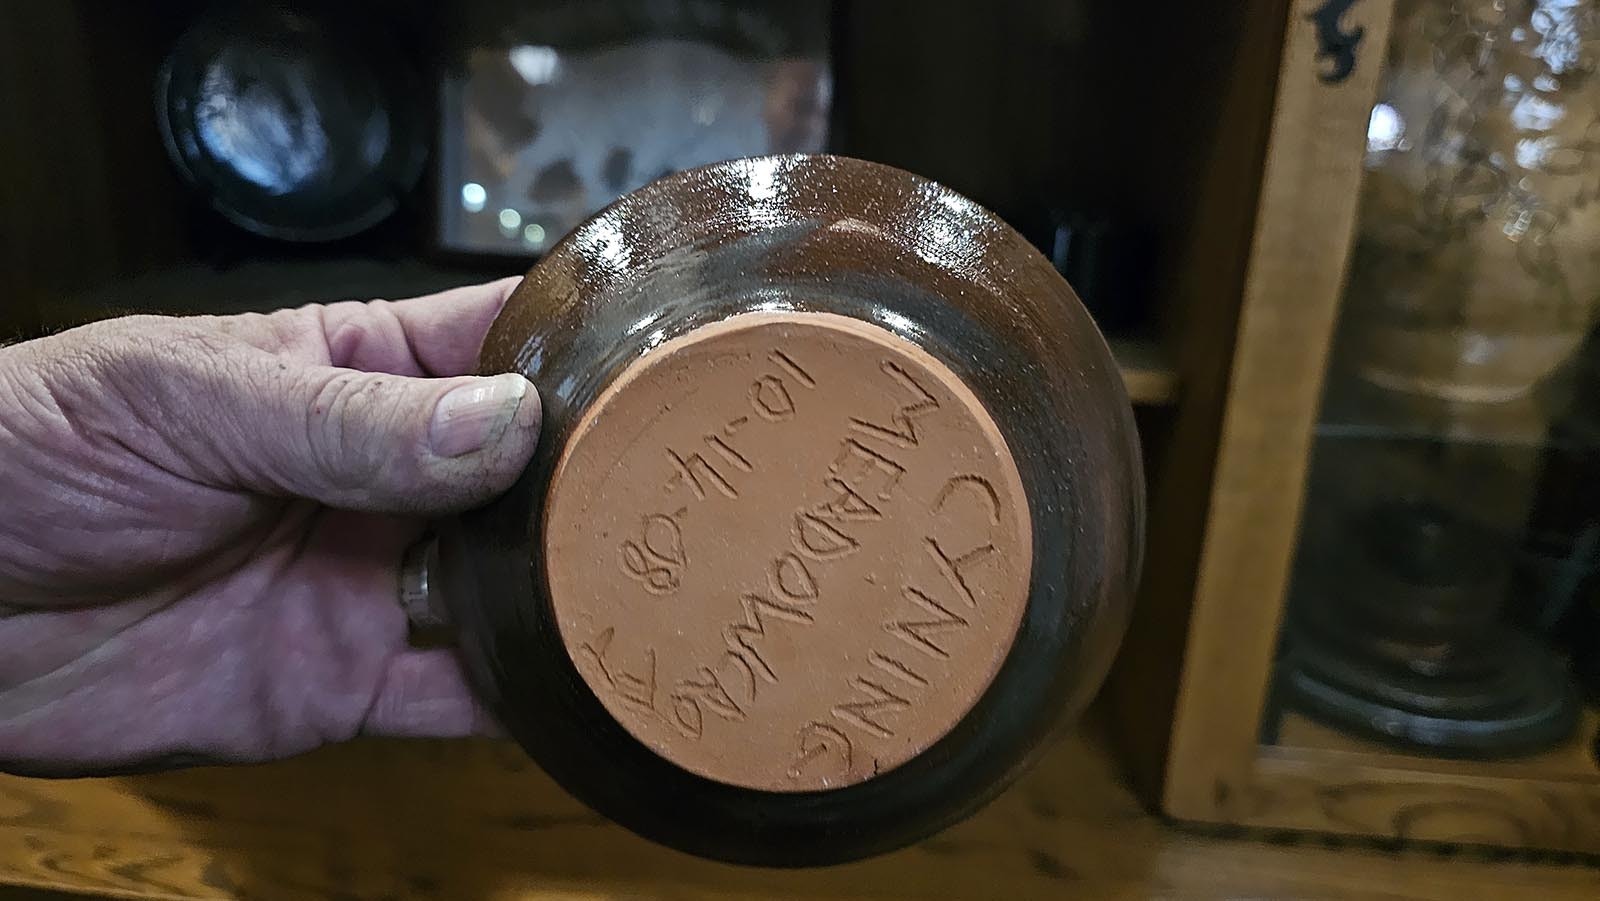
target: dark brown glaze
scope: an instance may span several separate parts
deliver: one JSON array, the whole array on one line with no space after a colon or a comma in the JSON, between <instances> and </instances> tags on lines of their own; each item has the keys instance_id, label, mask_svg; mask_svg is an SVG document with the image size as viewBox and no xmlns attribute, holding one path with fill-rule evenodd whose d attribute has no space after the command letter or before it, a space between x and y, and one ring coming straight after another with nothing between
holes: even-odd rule
<instances>
[{"instance_id":1,"label":"dark brown glaze","mask_svg":"<svg viewBox=\"0 0 1600 901\"><path fill-rule=\"evenodd\" d=\"M743 862L789 865L832 862L898 847L967 815L1004 787L1034 758L1052 731L1083 709L1104 676L1125 624L1141 558L1144 494L1132 410L1108 347L1069 287L1026 241L990 213L942 187L894 168L829 156L787 156L730 162L674 175L624 198L573 232L530 272L485 341L481 371L525 373L540 389L547 417L541 449L518 485L497 504L440 526L440 579L470 670L515 737L561 784L608 816L650 837L695 853ZM829 313L871 323L930 354L959 379L998 425L1026 491L1033 543L1027 606L1009 654L975 707L938 741L889 772L837 789L778 793L709 780L669 761L624 728L588 687L564 644L551 605L542 522L552 474L584 413L627 367L667 342L737 315L762 312Z\"/></svg>"}]
</instances>

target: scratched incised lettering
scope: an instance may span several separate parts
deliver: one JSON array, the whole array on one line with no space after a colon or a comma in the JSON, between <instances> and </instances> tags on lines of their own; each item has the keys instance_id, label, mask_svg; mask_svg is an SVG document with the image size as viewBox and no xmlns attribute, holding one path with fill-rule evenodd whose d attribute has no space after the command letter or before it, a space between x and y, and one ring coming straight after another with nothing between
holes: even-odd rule
<instances>
[{"instance_id":1,"label":"scratched incised lettering","mask_svg":"<svg viewBox=\"0 0 1600 901\"><path fill-rule=\"evenodd\" d=\"M968 621L947 608L919 589L913 586L904 586L902 595L929 615L931 619L902 619L885 623L885 629L926 654L941 659L948 659L950 653L934 639L936 635L967 627Z\"/></svg>"},{"instance_id":2,"label":"scratched incised lettering","mask_svg":"<svg viewBox=\"0 0 1600 901\"><path fill-rule=\"evenodd\" d=\"M914 403L902 403L891 416L893 427L888 427L859 418L851 418L851 426L856 429L905 449L915 448L920 444L916 421L940 409L938 400L897 363L885 359L881 364L881 369L900 385L918 398Z\"/></svg>"},{"instance_id":3,"label":"scratched incised lettering","mask_svg":"<svg viewBox=\"0 0 1600 901\"><path fill-rule=\"evenodd\" d=\"M998 525L1001 504L998 493L990 481L982 476L971 474L965 474L950 478L939 491L931 508L934 513L942 513L957 491L964 490L979 497L986 502L986 511L990 527Z\"/></svg>"},{"instance_id":4,"label":"scratched incised lettering","mask_svg":"<svg viewBox=\"0 0 1600 901\"><path fill-rule=\"evenodd\" d=\"M628 705L642 711L654 713L655 707L657 668L656 651L648 647L643 654L646 664L643 676L619 668L610 663L607 658L616 633L615 627L607 627L593 641L580 644L579 657L589 661L601 675L607 685Z\"/></svg>"},{"instance_id":5,"label":"scratched incised lettering","mask_svg":"<svg viewBox=\"0 0 1600 901\"><path fill-rule=\"evenodd\" d=\"M798 738L798 754L787 773L791 779L798 779L825 761L833 761L833 771L843 774L850 771L853 764L853 746L848 736L836 727L812 720L800 728Z\"/></svg>"},{"instance_id":6,"label":"scratched incised lettering","mask_svg":"<svg viewBox=\"0 0 1600 901\"><path fill-rule=\"evenodd\" d=\"M653 712L655 708L656 682L656 651L651 648L646 650L647 666L647 677L641 677L626 672L618 671L616 675L616 684L619 695L624 702L640 710Z\"/></svg>"},{"instance_id":7,"label":"scratched incised lettering","mask_svg":"<svg viewBox=\"0 0 1600 901\"><path fill-rule=\"evenodd\" d=\"M983 544L955 558L950 557L934 537L926 537L923 543L929 555L934 559L940 570L950 584L970 607L977 607L976 598L964 575L964 568L995 553L996 549L993 544Z\"/></svg>"},{"instance_id":8,"label":"scratched incised lettering","mask_svg":"<svg viewBox=\"0 0 1600 901\"><path fill-rule=\"evenodd\" d=\"M766 625L768 618L792 623L807 624L813 621L812 614L795 605L784 604L754 593L745 593L739 598L744 615L743 621L730 624L724 631L724 637L728 650L743 660L766 681L775 682L778 676L760 652L758 639L767 635Z\"/></svg>"},{"instance_id":9,"label":"scratched incised lettering","mask_svg":"<svg viewBox=\"0 0 1600 901\"><path fill-rule=\"evenodd\" d=\"M775 349L768 355L768 359L782 368L804 386L808 388L816 388L816 383L812 376L790 356L780 349Z\"/></svg>"},{"instance_id":10,"label":"scratched incised lettering","mask_svg":"<svg viewBox=\"0 0 1600 901\"><path fill-rule=\"evenodd\" d=\"M758 695L758 679L755 668L745 657L730 651L723 655L722 661L728 663L744 675L743 684L747 687L746 695L748 702L754 703Z\"/></svg>"},{"instance_id":11,"label":"scratched incised lettering","mask_svg":"<svg viewBox=\"0 0 1600 901\"><path fill-rule=\"evenodd\" d=\"M671 696L673 715L673 722L684 736L693 739L702 738L704 726L704 712L696 698L680 690L674 692Z\"/></svg>"},{"instance_id":12,"label":"scratched incised lettering","mask_svg":"<svg viewBox=\"0 0 1600 901\"><path fill-rule=\"evenodd\" d=\"M922 421L940 409L939 399L897 362L884 360L879 368L895 385L897 404L885 423L853 416L822 481L825 497L796 509L791 520L791 550L780 554L768 568L767 593L742 592L739 599L743 617L723 629L727 663L743 673L750 702L756 699L760 684L776 684L780 674L762 648L772 624L783 622L798 627L811 624L819 590L812 566L848 557L860 550L860 538L852 533L856 524L883 521L886 508L908 471L891 453L917 450L923 441ZM867 656L871 674L857 673L850 683L856 696L831 708L832 717L879 739L894 736L891 716L911 706L910 693L930 688L928 678L901 658L876 648ZM889 619L884 628L929 659L944 660L951 656L942 638L951 631L968 628L968 621L919 587L906 584L900 593L918 612ZM790 357L777 350L768 357L782 372L764 374L752 383L748 393L752 409L762 421L784 423L796 415L793 387L816 388L815 380ZM715 458L673 456L679 472L700 497L714 490L737 498L732 472L753 472L753 462L715 434L705 437ZM675 715L682 730L700 736L706 710L731 720L740 709L711 669L702 667L701 678L680 684L673 696ZM996 551L990 543L951 557L933 536L926 536L924 547L953 589L970 606L976 605L964 569ZM979 476L959 476L946 482L934 499L933 513L940 514L958 493L973 492L992 502L987 518L998 522L998 498L989 484ZM834 726L803 735L798 768L848 739ZM722 430L733 435L735 420Z\"/></svg>"},{"instance_id":13,"label":"scratched incised lettering","mask_svg":"<svg viewBox=\"0 0 1600 901\"><path fill-rule=\"evenodd\" d=\"M751 405L758 415L770 422L782 422L794 418L796 408L793 397L783 377L777 374L768 373L759 377L751 384L748 394ZM816 381L793 358L779 350L774 350L767 358L802 386L809 389L816 388Z\"/></svg>"},{"instance_id":14,"label":"scratched incised lettering","mask_svg":"<svg viewBox=\"0 0 1600 901\"><path fill-rule=\"evenodd\" d=\"M752 406L758 414L768 421L777 422L788 420L794 416L795 410L793 399L782 379L772 375L761 376L751 387L749 395Z\"/></svg>"},{"instance_id":15,"label":"scratched incised lettering","mask_svg":"<svg viewBox=\"0 0 1600 901\"><path fill-rule=\"evenodd\" d=\"M675 471L674 478L681 480L688 484L695 497L704 500L708 495L708 486L728 499L737 499L739 494L735 487L718 467L698 452L686 457L669 448L666 452Z\"/></svg>"},{"instance_id":16,"label":"scratched incised lettering","mask_svg":"<svg viewBox=\"0 0 1600 901\"><path fill-rule=\"evenodd\" d=\"M615 688L615 681L606 662L606 655L615 635L615 627L603 629L592 641L582 643L579 648L579 656L593 664L608 686Z\"/></svg>"},{"instance_id":17,"label":"scratched incised lettering","mask_svg":"<svg viewBox=\"0 0 1600 901\"><path fill-rule=\"evenodd\" d=\"M856 522L877 521L882 519L882 512L841 477L829 477L825 483L832 493L830 497L809 510L817 518L836 522Z\"/></svg>"},{"instance_id":18,"label":"scratched incised lettering","mask_svg":"<svg viewBox=\"0 0 1600 901\"><path fill-rule=\"evenodd\" d=\"M774 561L769 571L768 583L771 591L796 604L809 606L818 599L818 587L815 579L803 559L793 552L786 552Z\"/></svg>"},{"instance_id":19,"label":"scratched incised lettering","mask_svg":"<svg viewBox=\"0 0 1600 901\"><path fill-rule=\"evenodd\" d=\"M744 472L748 473L753 471L753 466L750 461L731 446L728 442L718 435L713 434L705 436L705 440L711 449L731 465Z\"/></svg>"},{"instance_id":20,"label":"scratched incised lettering","mask_svg":"<svg viewBox=\"0 0 1600 901\"><path fill-rule=\"evenodd\" d=\"M815 561L828 561L849 555L859 548L858 541L812 511L804 511L795 514L792 532L792 541L797 551Z\"/></svg>"},{"instance_id":21,"label":"scratched incised lettering","mask_svg":"<svg viewBox=\"0 0 1600 901\"><path fill-rule=\"evenodd\" d=\"M624 541L620 547L620 560L623 570L633 579L641 583L650 593L659 595L672 593L680 587L682 571L687 561L681 530L673 518L662 514L652 514L644 518L638 540L630 539Z\"/></svg>"},{"instance_id":22,"label":"scratched incised lettering","mask_svg":"<svg viewBox=\"0 0 1600 901\"><path fill-rule=\"evenodd\" d=\"M856 676L850 684L864 699L849 701L834 706L831 712L836 717L878 738L893 738L895 733L884 721L884 717L910 708L912 702L887 688L881 682L862 676Z\"/></svg>"},{"instance_id":23,"label":"scratched incised lettering","mask_svg":"<svg viewBox=\"0 0 1600 901\"><path fill-rule=\"evenodd\" d=\"M890 738L894 735L889 716L911 706L914 692L930 688L929 678L902 659L877 648L869 653L868 663L874 670L907 686L899 695L888 689L888 681L857 675L851 685L863 697L832 707L832 715L845 723L877 738ZM902 597L921 611L919 615L894 618L884 623L885 630L925 657L935 661L945 661L952 657L944 637L969 628L969 621L917 585L902 585ZM968 569L998 552L992 541L985 541L958 555L951 555L934 535L925 535L921 543L952 592L970 608L977 608L976 594L968 578ZM970 494L984 502L984 518L991 529L998 524L1001 505L998 493L986 478L970 474L956 476L946 481L932 501L931 510L936 516L943 514L956 494ZM917 437L912 423L899 421L901 436L914 443Z\"/></svg>"},{"instance_id":24,"label":"scratched incised lettering","mask_svg":"<svg viewBox=\"0 0 1600 901\"><path fill-rule=\"evenodd\" d=\"M902 353L870 334L870 324L839 323L839 336L787 321L767 333L719 344L655 355L636 380L641 390L579 424L589 443L562 452L574 486L546 518L552 543L551 598L574 663L617 723L657 754L707 778L766 791L817 791L855 784L908 762L974 708L1025 609L1029 553L1025 495L997 428L957 374L944 372L913 346Z\"/></svg>"},{"instance_id":25,"label":"scratched incised lettering","mask_svg":"<svg viewBox=\"0 0 1600 901\"><path fill-rule=\"evenodd\" d=\"M897 679L919 688L923 688L929 685L928 680L902 661L883 652L874 650L869 655L869 663L874 667Z\"/></svg>"},{"instance_id":26,"label":"scratched incised lettering","mask_svg":"<svg viewBox=\"0 0 1600 901\"><path fill-rule=\"evenodd\" d=\"M704 714L707 709L726 720L739 721L745 719L745 713L722 684L715 672L709 667L702 666L696 676L680 680L675 686L671 696L673 704L674 722L685 735L692 738L699 738L703 734Z\"/></svg>"},{"instance_id":27,"label":"scratched incised lettering","mask_svg":"<svg viewBox=\"0 0 1600 901\"><path fill-rule=\"evenodd\" d=\"M829 475L846 480L860 491L860 486L870 484L875 476L879 484L874 496L880 501L889 500L906 471L904 467L889 457L870 448L853 438L847 438L840 444L840 451L829 465Z\"/></svg>"}]
</instances>

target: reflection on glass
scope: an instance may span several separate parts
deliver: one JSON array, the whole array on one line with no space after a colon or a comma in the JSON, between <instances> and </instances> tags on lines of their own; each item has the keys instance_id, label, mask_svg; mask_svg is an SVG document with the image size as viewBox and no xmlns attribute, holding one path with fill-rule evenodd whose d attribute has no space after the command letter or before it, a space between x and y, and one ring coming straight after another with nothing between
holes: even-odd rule
<instances>
[{"instance_id":1,"label":"reflection on glass","mask_svg":"<svg viewBox=\"0 0 1600 901\"><path fill-rule=\"evenodd\" d=\"M1429 0L1401 4L1398 34L1382 95L1369 126L1366 190L1349 294L1357 371L1382 388L1463 401L1505 402L1521 397L1570 355L1582 338L1600 291L1600 108L1593 42L1600 34L1595 4L1570 0Z\"/></svg>"},{"instance_id":2,"label":"reflection on glass","mask_svg":"<svg viewBox=\"0 0 1600 901\"><path fill-rule=\"evenodd\" d=\"M823 149L832 83L826 53L808 46L753 42L748 46L676 25L665 29L647 17L630 26L625 5L596 7L592 18L610 30L605 40L550 41L535 4L527 20L500 33L546 35L546 40L511 40L468 49L461 70L445 83L441 181L447 192L461 191L461 203L445 203L442 243L455 249L522 254L562 235L615 198L671 172L725 159ZM826 4L806 2L780 12L783 16L816 18L816 30L825 31ZM539 241L510 221L508 212L541 229ZM745 22L753 13L729 7L730 22Z\"/></svg>"}]
</instances>

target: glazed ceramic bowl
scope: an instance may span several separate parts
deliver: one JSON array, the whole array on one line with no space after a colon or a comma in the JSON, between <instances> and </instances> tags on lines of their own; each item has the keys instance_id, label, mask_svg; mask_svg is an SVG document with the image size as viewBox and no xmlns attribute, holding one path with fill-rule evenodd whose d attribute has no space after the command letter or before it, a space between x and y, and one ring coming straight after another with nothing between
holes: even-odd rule
<instances>
[{"instance_id":1,"label":"glazed ceramic bowl","mask_svg":"<svg viewBox=\"0 0 1600 901\"><path fill-rule=\"evenodd\" d=\"M606 816L650 838L699 855L761 865L810 865L856 858L911 843L972 812L1005 787L1092 698L1121 638L1141 559L1144 493L1132 408L1107 345L1066 283L1018 234L968 199L904 171L833 156L784 156L730 162L673 175L625 197L578 228L530 271L491 330L481 354L482 373L522 372L539 388L546 413L539 452L516 487L492 506L442 524L426 575L431 605L454 625L471 674L514 738L565 788Z\"/></svg>"}]
</instances>

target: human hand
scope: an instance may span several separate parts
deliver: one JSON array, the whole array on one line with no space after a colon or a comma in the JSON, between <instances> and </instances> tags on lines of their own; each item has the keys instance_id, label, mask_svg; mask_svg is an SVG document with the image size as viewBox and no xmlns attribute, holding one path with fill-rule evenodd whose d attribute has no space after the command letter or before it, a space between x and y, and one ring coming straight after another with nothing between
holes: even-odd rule
<instances>
[{"instance_id":1,"label":"human hand","mask_svg":"<svg viewBox=\"0 0 1600 901\"><path fill-rule=\"evenodd\" d=\"M480 343L516 279L406 301L315 305L263 316L113 319L0 350L0 770L67 776L193 762L247 762L283 757L359 735L456 736L492 729L449 650L409 648L407 620L396 601L402 553L422 533L423 517L471 508L510 488L531 456L541 423L537 393L521 376L471 377Z\"/></svg>"}]
</instances>

